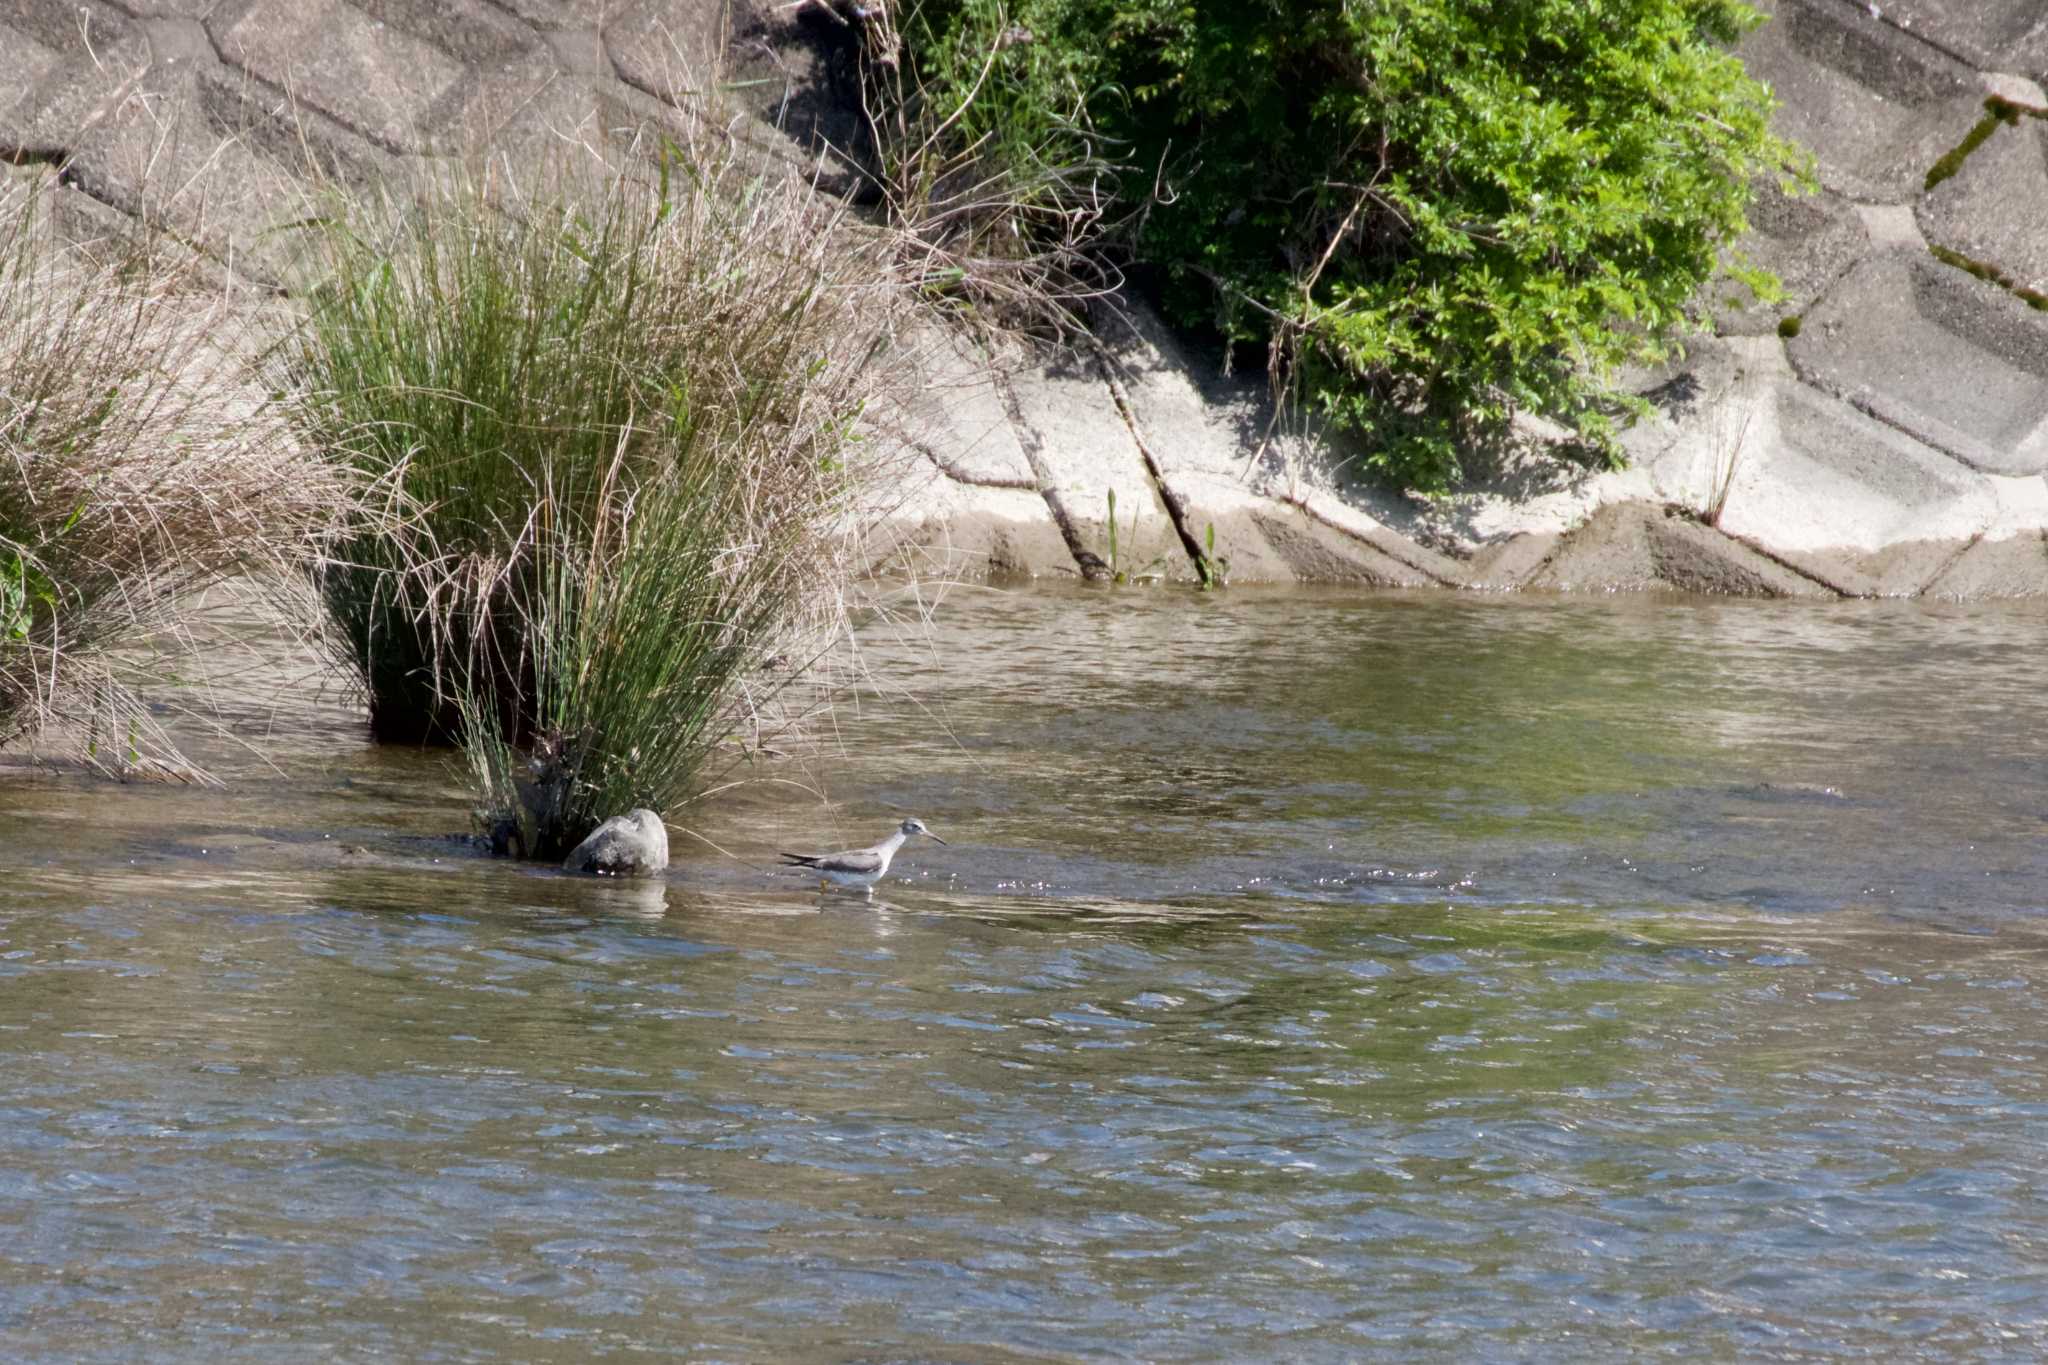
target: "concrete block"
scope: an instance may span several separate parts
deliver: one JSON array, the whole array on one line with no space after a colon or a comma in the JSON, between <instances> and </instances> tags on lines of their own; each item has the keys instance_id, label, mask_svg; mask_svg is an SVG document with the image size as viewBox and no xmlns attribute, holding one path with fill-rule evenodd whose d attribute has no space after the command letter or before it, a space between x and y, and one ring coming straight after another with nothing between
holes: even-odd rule
<instances>
[{"instance_id":1,"label":"concrete block","mask_svg":"<svg viewBox=\"0 0 2048 1365\"><path fill-rule=\"evenodd\" d=\"M2048 293L2048 197L2048 119L2023 116L2010 123L2001 123L1964 161L1958 171L1925 195L1916 207L1916 216L1927 240L1997 269L2007 280L2034 291Z\"/></svg>"},{"instance_id":2,"label":"concrete block","mask_svg":"<svg viewBox=\"0 0 2048 1365\"><path fill-rule=\"evenodd\" d=\"M1018 438L1048 506L1080 554L1091 553L1109 561L1110 494L1115 494L1118 569L1177 575L1188 571L1185 551L1099 363L1093 355L1082 355L1004 380L1005 398Z\"/></svg>"},{"instance_id":3,"label":"concrete block","mask_svg":"<svg viewBox=\"0 0 2048 1365\"><path fill-rule=\"evenodd\" d=\"M302 128L282 126L272 110L244 99L237 80L184 62L159 65L107 113L79 148L69 178L83 191L141 221L168 229L246 278L278 286L304 282L313 243L305 234L287 228L312 214L311 184L299 174L304 161L283 162L266 147L302 148L317 140Z\"/></svg>"},{"instance_id":4,"label":"concrete block","mask_svg":"<svg viewBox=\"0 0 2048 1365\"><path fill-rule=\"evenodd\" d=\"M2048 596L2048 546L2038 531L2001 539L1986 538L1975 543L1952 561L1923 591L1926 596L1956 600L1978 600L1992 598Z\"/></svg>"},{"instance_id":5,"label":"concrete block","mask_svg":"<svg viewBox=\"0 0 2048 1365\"><path fill-rule=\"evenodd\" d=\"M4 24L0 24L0 144L22 149L28 140L22 136L32 120L31 104L34 100L34 89L61 61L60 55L55 50ZM23 111L17 123L16 110Z\"/></svg>"},{"instance_id":6,"label":"concrete block","mask_svg":"<svg viewBox=\"0 0 2048 1365\"><path fill-rule=\"evenodd\" d=\"M163 19L193 22L201 21L222 7L222 0L108 0L113 6L138 19L146 20Z\"/></svg>"},{"instance_id":7,"label":"concrete block","mask_svg":"<svg viewBox=\"0 0 2048 1365\"><path fill-rule=\"evenodd\" d=\"M50 3L16 0L0 9L0 142L28 156L59 157L75 146L86 128L147 68L152 54L143 28L119 12L93 0L54 0ZM19 85L7 79L16 71L22 78Z\"/></svg>"},{"instance_id":8,"label":"concrete block","mask_svg":"<svg viewBox=\"0 0 2048 1365\"><path fill-rule=\"evenodd\" d=\"M225 59L373 142L396 152L422 151L434 129L431 114L467 72L462 60L436 45L338 0L263 0L224 28L212 30Z\"/></svg>"},{"instance_id":9,"label":"concrete block","mask_svg":"<svg viewBox=\"0 0 2048 1365\"><path fill-rule=\"evenodd\" d=\"M1892 252L1867 259L1830 291L1786 349L1801 377L1926 443L1986 472L2027 476L2048 469L2048 318L2009 292L1918 252Z\"/></svg>"},{"instance_id":10,"label":"concrete block","mask_svg":"<svg viewBox=\"0 0 2048 1365\"><path fill-rule=\"evenodd\" d=\"M621 78L646 93L678 106L699 99L722 74L719 69L730 27L727 0L637 0L606 18L603 28L604 43Z\"/></svg>"},{"instance_id":11,"label":"concrete block","mask_svg":"<svg viewBox=\"0 0 2048 1365\"><path fill-rule=\"evenodd\" d=\"M1514 589L1522 586L1539 572L1560 544L1562 537L1556 532L1523 532L1486 546L1466 565L1465 586L1476 590L1497 591Z\"/></svg>"},{"instance_id":12,"label":"concrete block","mask_svg":"<svg viewBox=\"0 0 2048 1365\"><path fill-rule=\"evenodd\" d=\"M1852 266L1868 245L1868 232L1852 204L1830 191L1795 198L1768 181L1759 188L1749 216L1752 230L1738 245L1753 263L1775 272L1784 287L1784 298L1776 304L1759 304L1741 285L1722 279L1706 286L1713 300L1716 329L1722 333L1752 335L1774 332L1781 319L1803 313L1825 289Z\"/></svg>"},{"instance_id":13,"label":"concrete block","mask_svg":"<svg viewBox=\"0 0 2048 1365\"><path fill-rule=\"evenodd\" d=\"M1205 357L1193 356L1147 303L1123 294L1097 323L1118 388L1150 455L1164 473L1225 477L1237 483L1262 466L1261 449L1272 429L1264 380L1222 375Z\"/></svg>"},{"instance_id":14,"label":"concrete block","mask_svg":"<svg viewBox=\"0 0 2048 1365\"><path fill-rule=\"evenodd\" d=\"M1848 595L1875 597L1917 597L1972 544L1972 540L1918 539L1890 545L1880 550L1868 552L1836 551L1814 557L1836 567L1844 576L1859 582L1858 590Z\"/></svg>"},{"instance_id":15,"label":"concrete block","mask_svg":"<svg viewBox=\"0 0 2048 1365\"><path fill-rule=\"evenodd\" d=\"M1277 519L1286 524L1292 511L1245 491L1242 484L1199 474L1183 473L1165 475L1165 490L1169 501L1177 505L1201 552L1210 555L1216 571L1226 583L1284 583L1300 581L1297 562L1288 558L1269 538L1261 523ZM1190 562L1187 572L1174 576L1198 581L1200 575Z\"/></svg>"},{"instance_id":16,"label":"concrete block","mask_svg":"<svg viewBox=\"0 0 2048 1365\"><path fill-rule=\"evenodd\" d=\"M1892 204L1888 205L1856 205L1857 211L1867 233L1869 247L1876 252L1902 247L1924 251L1928 242L1919 227L1913 204Z\"/></svg>"},{"instance_id":17,"label":"concrete block","mask_svg":"<svg viewBox=\"0 0 2048 1365\"><path fill-rule=\"evenodd\" d=\"M489 148L507 154L512 163L538 170L553 165L578 147L598 146L606 141L601 99L589 79L564 74L549 55L537 54L501 68L471 71L451 87L434 117L435 144L452 152Z\"/></svg>"},{"instance_id":18,"label":"concrete block","mask_svg":"<svg viewBox=\"0 0 2048 1365\"><path fill-rule=\"evenodd\" d=\"M1773 17L1736 48L1751 75L1771 85L1782 105L1773 123L1777 132L1813 149L1825 187L1853 199L1903 204L1919 192L1927 167L1961 140L1979 116L1982 97L1974 69L1872 17L1874 9L1837 0L1775 0Z\"/></svg>"},{"instance_id":19,"label":"concrete block","mask_svg":"<svg viewBox=\"0 0 2048 1365\"><path fill-rule=\"evenodd\" d=\"M1780 383L1767 390L1741 445L1721 456L1733 466L1719 524L1723 530L1770 547L1775 552L1870 551L1910 538L1968 540L1991 524L1997 504L1988 478L1843 402L1799 383Z\"/></svg>"},{"instance_id":20,"label":"concrete block","mask_svg":"<svg viewBox=\"0 0 2048 1365\"><path fill-rule=\"evenodd\" d=\"M1277 559L1285 564L1292 580L1305 583L1343 583L1374 587L1438 587L1438 582L1370 545L1342 534L1299 508L1273 503L1268 510L1247 514Z\"/></svg>"},{"instance_id":21,"label":"concrete block","mask_svg":"<svg viewBox=\"0 0 2048 1365\"><path fill-rule=\"evenodd\" d=\"M479 0L349 0L371 20L423 40L466 65L491 69L532 57L543 46L536 31L499 8Z\"/></svg>"},{"instance_id":22,"label":"concrete block","mask_svg":"<svg viewBox=\"0 0 2048 1365\"><path fill-rule=\"evenodd\" d=\"M879 438L923 451L951 478L966 484L1037 491L1039 478L1024 450L1003 393L990 373L991 365L1011 363L982 351L966 336L937 325L922 328L893 361L903 376L871 418Z\"/></svg>"},{"instance_id":23,"label":"concrete block","mask_svg":"<svg viewBox=\"0 0 2048 1365\"><path fill-rule=\"evenodd\" d=\"M0 0L0 26L23 36L52 51L62 54L87 57L141 40L140 30L123 11L100 0Z\"/></svg>"},{"instance_id":24,"label":"concrete block","mask_svg":"<svg viewBox=\"0 0 2048 1365\"><path fill-rule=\"evenodd\" d=\"M216 59L216 53L205 27L197 18L164 17L145 20L142 25L153 62L185 61L198 65L211 65Z\"/></svg>"},{"instance_id":25,"label":"concrete block","mask_svg":"<svg viewBox=\"0 0 2048 1365\"><path fill-rule=\"evenodd\" d=\"M870 530L861 555L871 574L975 582L1044 578L1078 579L1081 573L1060 531L1049 516L1043 499L1034 492L1011 489L971 488L946 479L933 466L891 480L888 505L870 509Z\"/></svg>"},{"instance_id":26,"label":"concrete block","mask_svg":"<svg viewBox=\"0 0 2048 1365\"><path fill-rule=\"evenodd\" d=\"M1633 502L1613 504L1600 510L1587 524L1567 534L1547 563L1527 582L1529 587L1567 591L1677 591L1751 597L1833 597L1830 589L1673 509Z\"/></svg>"},{"instance_id":27,"label":"concrete block","mask_svg":"<svg viewBox=\"0 0 2048 1365\"><path fill-rule=\"evenodd\" d=\"M2038 78L2048 74L2048 13L2038 0L1882 0L1881 12L1885 22L1959 57L1982 71L2019 71Z\"/></svg>"},{"instance_id":28,"label":"concrete block","mask_svg":"<svg viewBox=\"0 0 2048 1365\"><path fill-rule=\"evenodd\" d=\"M630 0L490 0L493 5L538 30L545 31L598 28L630 6Z\"/></svg>"},{"instance_id":29,"label":"concrete block","mask_svg":"<svg viewBox=\"0 0 2048 1365\"><path fill-rule=\"evenodd\" d=\"M1448 586L1464 582L1465 565L1391 528L1363 510L1327 491L1305 490L1288 499L1319 524L1398 563L1415 576L1416 581Z\"/></svg>"}]
</instances>

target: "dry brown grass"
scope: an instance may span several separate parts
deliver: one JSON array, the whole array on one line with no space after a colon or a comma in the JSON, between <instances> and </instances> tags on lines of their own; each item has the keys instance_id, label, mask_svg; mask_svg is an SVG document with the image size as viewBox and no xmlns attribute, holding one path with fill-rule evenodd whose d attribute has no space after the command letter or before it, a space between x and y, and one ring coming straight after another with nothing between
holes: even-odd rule
<instances>
[{"instance_id":1,"label":"dry brown grass","mask_svg":"<svg viewBox=\"0 0 2048 1365\"><path fill-rule=\"evenodd\" d=\"M147 236L80 246L59 241L44 210L51 188L36 179L0 179L0 743L55 740L108 772L178 759L134 684L169 669L156 651L177 633L180 603L231 575L280 571L297 562L339 504L342 489L295 458L281 424L250 386L246 362L220 344L250 325L180 247Z\"/></svg>"}]
</instances>

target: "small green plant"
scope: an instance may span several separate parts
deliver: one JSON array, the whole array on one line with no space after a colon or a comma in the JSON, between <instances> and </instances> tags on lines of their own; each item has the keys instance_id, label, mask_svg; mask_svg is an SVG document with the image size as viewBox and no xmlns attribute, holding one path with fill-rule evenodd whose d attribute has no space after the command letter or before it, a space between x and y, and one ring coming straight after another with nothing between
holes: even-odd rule
<instances>
[{"instance_id":1,"label":"small green plant","mask_svg":"<svg viewBox=\"0 0 2048 1365\"><path fill-rule=\"evenodd\" d=\"M1206 592L1223 587L1224 575L1227 571L1227 562L1218 558L1215 549L1216 541L1214 523L1205 524L1203 551L1195 557L1195 565L1201 589Z\"/></svg>"},{"instance_id":2,"label":"small green plant","mask_svg":"<svg viewBox=\"0 0 2048 1365\"><path fill-rule=\"evenodd\" d=\"M1119 562L1118 530L1116 508L1116 495L1113 488L1107 491L1107 523L1108 559L1111 581L1120 584L1125 581Z\"/></svg>"}]
</instances>

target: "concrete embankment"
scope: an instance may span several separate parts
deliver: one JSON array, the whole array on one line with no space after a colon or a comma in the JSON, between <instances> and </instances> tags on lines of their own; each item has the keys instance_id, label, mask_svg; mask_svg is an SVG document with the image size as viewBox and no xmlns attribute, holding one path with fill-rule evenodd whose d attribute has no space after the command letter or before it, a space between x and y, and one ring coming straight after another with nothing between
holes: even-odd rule
<instances>
[{"instance_id":1,"label":"concrete embankment","mask_svg":"<svg viewBox=\"0 0 2048 1365\"><path fill-rule=\"evenodd\" d=\"M1810 197L1763 196L1746 250L1785 279L1787 298L1770 306L1710 289L1711 329L1682 363L1639 380L1658 414L1629 433L1630 469L1572 479L1533 461L1484 489L1432 503L1349 484L1343 450L1274 428L1262 387L1188 352L1134 299L1104 313L1097 344L1054 363L986 353L944 336L914 348L919 384L876 433L898 448L874 559L967 577L1145 574L1192 580L1207 555L1234 580L1582 590L1663 588L1778 596L2048 595L2048 18L2037 0L1781 0L1741 53L1783 102L1779 130L1814 149L1821 189ZM455 144L537 161L579 130L677 126L702 114L714 69L745 112L722 126L770 166L843 183L827 151L854 136L835 45L846 35L827 7L720 0L11 0L0 8L0 156L61 178L56 211L73 236L96 237L154 218L236 280L267 288L293 284L304 165L353 186L419 172Z\"/></svg>"}]
</instances>

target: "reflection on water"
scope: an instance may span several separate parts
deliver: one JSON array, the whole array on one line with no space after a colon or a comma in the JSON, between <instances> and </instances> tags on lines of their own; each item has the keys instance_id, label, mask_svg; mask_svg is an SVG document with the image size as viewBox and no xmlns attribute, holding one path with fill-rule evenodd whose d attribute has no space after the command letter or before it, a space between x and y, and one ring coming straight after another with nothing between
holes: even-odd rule
<instances>
[{"instance_id":1,"label":"reflection on water","mask_svg":"<svg viewBox=\"0 0 2048 1365\"><path fill-rule=\"evenodd\" d=\"M221 752L228 792L21 779L0 790L0 1209L0 1351L18 1359L583 1358L651 1352L706 1358L1719 1358L1878 1354L2033 1359L2048 1342L2043 927L2048 768L2032 716L2048 619L2018 611L1462 601L1240 594L961 594L923 637L870 632L872 689L836 710L841 758L754 775L823 785L829 806L760 781L694 810L675 875L653 886L586 881L479 859L456 837L468 817L446 757L366 748L336 703L268 707L284 772ZM954 842L912 846L871 901L770 872L775 847L866 842L906 813Z\"/></svg>"}]
</instances>

